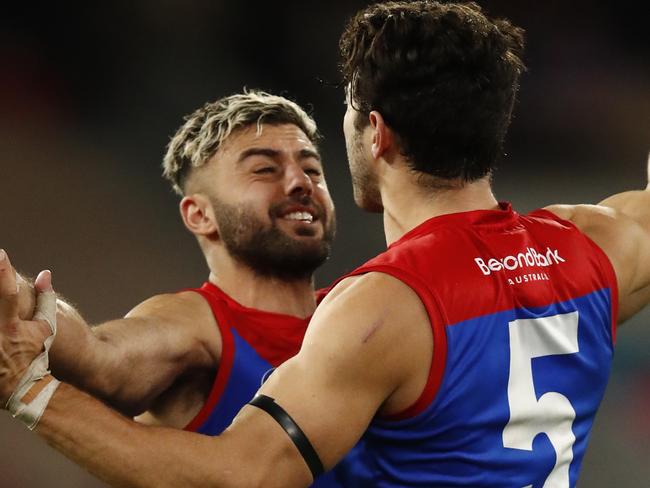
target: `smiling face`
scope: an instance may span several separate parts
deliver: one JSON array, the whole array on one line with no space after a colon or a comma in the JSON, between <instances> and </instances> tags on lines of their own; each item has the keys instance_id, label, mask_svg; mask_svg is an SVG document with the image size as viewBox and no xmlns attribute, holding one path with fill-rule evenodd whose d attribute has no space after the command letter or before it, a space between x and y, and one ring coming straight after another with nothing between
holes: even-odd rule
<instances>
[{"instance_id":1,"label":"smiling face","mask_svg":"<svg viewBox=\"0 0 650 488\"><path fill-rule=\"evenodd\" d=\"M335 230L334 207L327 188L318 151L303 131L293 124L266 125L259 134L254 124L234 132L205 166L194 172L189 183L190 188L207 196L212 204L220 238L230 255L252 268L260 275L279 277L283 279L303 279L311 277L313 271L327 259Z\"/></svg>"}]
</instances>

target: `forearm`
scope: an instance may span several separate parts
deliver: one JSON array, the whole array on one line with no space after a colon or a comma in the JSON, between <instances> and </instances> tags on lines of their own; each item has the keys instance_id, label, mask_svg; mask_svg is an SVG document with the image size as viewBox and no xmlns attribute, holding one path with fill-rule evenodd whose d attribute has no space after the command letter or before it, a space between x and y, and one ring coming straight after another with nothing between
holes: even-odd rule
<instances>
[{"instance_id":1,"label":"forearm","mask_svg":"<svg viewBox=\"0 0 650 488\"><path fill-rule=\"evenodd\" d=\"M94 376L91 346L93 339L93 335L89 325L73 306L60 299L57 302L57 315L58 331L50 353L50 363L53 373L62 380L88 391L89 383Z\"/></svg>"},{"instance_id":2,"label":"forearm","mask_svg":"<svg viewBox=\"0 0 650 488\"><path fill-rule=\"evenodd\" d=\"M59 298L57 302L57 312L58 334L50 352L50 364L55 374L63 380L84 388L83 381L87 381L88 375L81 374L85 368L83 366L86 361L87 350L92 334L87 323L71 305ZM36 296L33 281L17 272L16 276L18 287L18 318L29 321L33 316L36 302Z\"/></svg>"},{"instance_id":3,"label":"forearm","mask_svg":"<svg viewBox=\"0 0 650 488\"><path fill-rule=\"evenodd\" d=\"M184 299L174 295L156 296L137 306L127 317L107 322L91 328L79 313L69 304L61 300L57 302L58 333L50 351L50 365L54 375L66 382L106 402L129 416L138 415L150 407L152 401L169 388L180 375L191 369L214 370L219 364L214 352L221 349L218 341L207 342L202 338L205 332L214 334L217 328L211 326L212 311L199 295L189 294ZM203 314L199 313L203 305Z\"/></svg>"},{"instance_id":4,"label":"forearm","mask_svg":"<svg viewBox=\"0 0 650 488\"><path fill-rule=\"evenodd\" d=\"M94 384L94 368L91 363L92 357L90 345L93 339L89 326L73 306L58 298L57 303L57 314L58 332L49 354L51 368L56 376L87 391L92 391L97 394L98 385ZM33 281L18 273L16 275L18 287L18 317L24 320L30 320L35 312L36 295Z\"/></svg>"},{"instance_id":5,"label":"forearm","mask_svg":"<svg viewBox=\"0 0 650 488\"><path fill-rule=\"evenodd\" d=\"M151 400L167 387L169 382L162 379L166 365L159 366L155 356L150 356L146 350L140 351L135 347L120 346L116 339L104 333L103 328L128 319L121 319L91 328L79 314L70 305L59 303L57 318L59 325L59 332L51 350L50 358L52 372L57 378L105 402L125 415L132 417L141 413L148 408ZM130 339L137 343L135 336Z\"/></svg>"},{"instance_id":6,"label":"forearm","mask_svg":"<svg viewBox=\"0 0 650 488\"><path fill-rule=\"evenodd\" d=\"M142 411L142 399L127 392L125 398L123 385L127 384L130 376L137 373L131 366L118 361L114 363L106 359L111 357L111 345L98 339L87 322L72 305L60 299L57 302L57 314L58 332L49 354L51 370L57 378L99 398L128 415L133 415Z\"/></svg>"},{"instance_id":7,"label":"forearm","mask_svg":"<svg viewBox=\"0 0 650 488\"><path fill-rule=\"evenodd\" d=\"M255 458L242 453L227 440L199 435L177 430L141 426L121 416L96 400L63 383L52 399L37 429L38 434L56 449L112 486L131 487L230 487L256 486L247 475L255 469L246 468L243 463L253 463Z\"/></svg>"}]
</instances>

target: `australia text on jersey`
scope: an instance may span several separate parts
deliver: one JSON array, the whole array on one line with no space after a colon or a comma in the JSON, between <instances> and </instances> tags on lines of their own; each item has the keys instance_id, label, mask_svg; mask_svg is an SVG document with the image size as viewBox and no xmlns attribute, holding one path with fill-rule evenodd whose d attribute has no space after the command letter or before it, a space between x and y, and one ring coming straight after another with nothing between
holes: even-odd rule
<instances>
[{"instance_id":1,"label":"australia text on jersey","mask_svg":"<svg viewBox=\"0 0 650 488\"><path fill-rule=\"evenodd\" d=\"M500 258L493 257L484 259L479 257L473 259L483 275L488 276L494 272L498 272L506 270L511 271L518 269L529 268L541 268L556 265L565 262L565 259L561 257L558 250L547 247L546 252L542 253L531 247L527 247L525 251L520 252L514 255L510 255ZM544 272L539 271L520 275L514 278L508 278L508 283L512 285L537 281L548 281L550 277Z\"/></svg>"}]
</instances>

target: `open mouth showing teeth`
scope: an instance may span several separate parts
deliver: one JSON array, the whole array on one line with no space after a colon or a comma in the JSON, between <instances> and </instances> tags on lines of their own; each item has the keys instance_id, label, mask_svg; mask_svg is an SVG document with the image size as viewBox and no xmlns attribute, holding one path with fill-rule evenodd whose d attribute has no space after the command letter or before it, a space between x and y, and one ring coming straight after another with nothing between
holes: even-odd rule
<instances>
[{"instance_id":1,"label":"open mouth showing teeth","mask_svg":"<svg viewBox=\"0 0 650 488\"><path fill-rule=\"evenodd\" d=\"M315 220L312 214L308 212L292 212L283 216L283 219L311 223Z\"/></svg>"}]
</instances>

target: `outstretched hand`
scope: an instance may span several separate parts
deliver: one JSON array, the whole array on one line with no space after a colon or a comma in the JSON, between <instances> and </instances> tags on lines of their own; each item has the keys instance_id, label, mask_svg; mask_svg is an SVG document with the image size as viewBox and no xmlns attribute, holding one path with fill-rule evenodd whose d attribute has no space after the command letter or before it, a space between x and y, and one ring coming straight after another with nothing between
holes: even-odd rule
<instances>
[{"instance_id":1,"label":"outstretched hand","mask_svg":"<svg viewBox=\"0 0 650 488\"><path fill-rule=\"evenodd\" d=\"M36 290L43 299L39 299L39 310L32 321L21 320L18 315L18 291L16 273L5 251L0 249L0 407L5 408L7 401L14 391L27 369L35 358L43 352L45 340L52 335L52 330L47 318L47 314L42 314L44 308L49 308L51 301L56 307L55 300L48 299L53 295L51 283L51 274L48 270L40 273L35 283Z\"/></svg>"}]
</instances>

